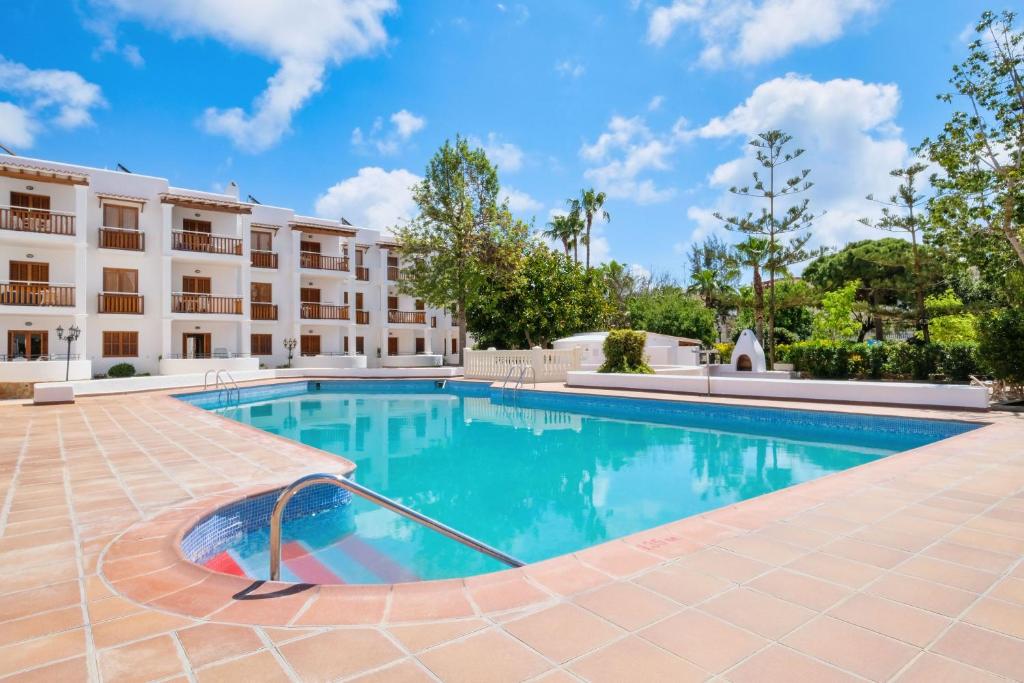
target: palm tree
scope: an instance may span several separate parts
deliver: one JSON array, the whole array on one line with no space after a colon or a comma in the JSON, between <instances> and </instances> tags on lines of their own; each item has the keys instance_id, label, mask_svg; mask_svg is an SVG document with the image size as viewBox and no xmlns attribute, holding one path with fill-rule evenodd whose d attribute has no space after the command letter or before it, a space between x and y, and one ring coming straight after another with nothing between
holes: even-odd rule
<instances>
[{"instance_id":1,"label":"palm tree","mask_svg":"<svg viewBox=\"0 0 1024 683\"><path fill-rule=\"evenodd\" d=\"M748 238L734 247L734 255L737 263L752 270L752 278L754 299L753 304L755 319L755 333L759 341L764 344L765 301L764 296L764 285L762 277L762 270L768 263L771 257L771 247L769 239L750 236Z\"/></svg>"},{"instance_id":2,"label":"palm tree","mask_svg":"<svg viewBox=\"0 0 1024 683\"><path fill-rule=\"evenodd\" d=\"M573 228L569 216L565 215L555 215L548 223L548 228L542 232L542 235L553 241L561 242L566 256L569 257L570 244L574 241Z\"/></svg>"},{"instance_id":3,"label":"palm tree","mask_svg":"<svg viewBox=\"0 0 1024 683\"><path fill-rule=\"evenodd\" d=\"M601 216L605 222L610 221L610 215L604 208L606 197L605 192L597 192L592 188L582 190L579 200L569 200L575 203L582 212L585 219L585 230L584 243L586 247L586 268L590 270L590 243L592 222L595 216Z\"/></svg>"}]
</instances>

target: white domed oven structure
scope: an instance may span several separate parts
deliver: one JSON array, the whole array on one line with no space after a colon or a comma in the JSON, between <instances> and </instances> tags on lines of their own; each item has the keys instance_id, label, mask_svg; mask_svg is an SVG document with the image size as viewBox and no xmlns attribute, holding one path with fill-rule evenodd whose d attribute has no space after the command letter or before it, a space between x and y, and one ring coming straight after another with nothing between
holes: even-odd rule
<instances>
[{"instance_id":1,"label":"white domed oven structure","mask_svg":"<svg viewBox=\"0 0 1024 683\"><path fill-rule=\"evenodd\" d=\"M764 350L754 333L750 329L745 329L741 333L736 343L732 354L730 364L733 372L744 372L763 373L767 371Z\"/></svg>"}]
</instances>

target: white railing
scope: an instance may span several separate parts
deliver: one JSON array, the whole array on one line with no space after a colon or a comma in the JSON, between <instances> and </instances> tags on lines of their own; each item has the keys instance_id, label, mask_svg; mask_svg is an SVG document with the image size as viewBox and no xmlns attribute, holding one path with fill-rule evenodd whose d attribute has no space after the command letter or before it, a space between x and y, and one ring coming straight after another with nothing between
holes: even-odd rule
<instances>
[{"instance_id":1,"label":"white railing","mask_svg":"<svg viewBox=\"0 0 1024 683\"><path fill-rule=\"evenodd\" d=\"M506 377L510 368L528 366L534 368L537 382L550 382L565 381L567 372L580 369L581 351L577 346L571 349L543 349L536 347L529 350L465 350L464 375L467 379L489 379L498 382Z\"/></svg>"}]
</instances>

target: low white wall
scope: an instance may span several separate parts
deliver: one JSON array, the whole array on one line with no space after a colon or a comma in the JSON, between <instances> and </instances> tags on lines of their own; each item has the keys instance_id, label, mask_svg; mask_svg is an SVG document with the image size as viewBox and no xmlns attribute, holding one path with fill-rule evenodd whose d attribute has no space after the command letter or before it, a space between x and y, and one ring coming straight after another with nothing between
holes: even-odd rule
<instances>
[{"instance_id":1,"label":"low white wall","mask_svg":"<svg viewBox=\"0 0 1024 683\"><path fill-rule=\"evenodd\" d=\"M411 368L440 367L443 363L443 357L439 354L418 354L416 355L407 355L383 356L380 360L381 367L386 368Z\"/></svg>"},{"instance_id":2,"label":"low white wall","mask_svg":"<svg viewBox=\"0 0 1024 683\"><path fill-rule=\"evenodd\" d=\"M66 361L57 360L43 361L12 361L0 362L0 382L54 382L63 381L67 371L71 380L79 380L92 379L92 360L72 360L69 367Z\"/></svg>"},{"instance_id":3,"label":"low white wall","mask_svg":"<svg viewBox=\"0 0 1024 683\"><path fill-rule=\"evenodd\" d=\"M741 397L865 403L927 407L988 409L988 394L985 388L976 386L912 383L740 378L702 375L670 375L666 374L644 375L585 372L569 372L567 380L568 386L614 389L624 389Z\"/></svg>"},{"instance_id":4,"label":"low white wall","mask_svg":"<svg viewBox=\"0 0 1024 683\"><path fill-rule=\"evenodd\" d=\"M449 366L438 368L310 368L274 369L232 372L232 376L237 382L262 381L277 379L327 378L361 378L365 379L404 378L443 379L461 376L462 368ZM76 396L187 388L203 388L205 373L187 373L183 374L140 377L71 381ZM48 382L35 385L42 388L63 385L63 382Z\"/></svg>"},{"instance_id":5,"label":"low white wall","mask_svg":"<svg viewBox=\"0 0 1024 683\"><path fill-rule=\"evenodd\" d=\"M465 375L467 379L487 379L499 382L509 376L510 368L532 367L535 373L537 382L565 381L568 371L581 369L581 351L580 347L553 349L543 349L536 347L529 350L465 350ZM517 374L513 372L512 378L518 378ZM533 379L533 375L527 375L529 380Z\"/></svg>"},{"instance_id":6,"label":"low white wall","mask_svg":"<svg viewBox=\"0 0 1024 683\"><path fill-rule=\"evenodd\" d=\"M367 368L367 357L364 355L317 355L315 356L300 356L292 359L292 367L297 368L331 368L342 369Z\"/></svg>"},{"instance_id":7,"label":"low white wall","mask_svg":"<svg viewBox=\"0 0 1024 683\"><path fill-rule=\"evenodd\" d=\"M203 359L167 358L159 360L159 374L166 375L204 373L210 370L226 370L234 374L240 372L259 370L259 359L255 357L239 357L237 358L215 358Z\"/></svg>"}]
</instances>

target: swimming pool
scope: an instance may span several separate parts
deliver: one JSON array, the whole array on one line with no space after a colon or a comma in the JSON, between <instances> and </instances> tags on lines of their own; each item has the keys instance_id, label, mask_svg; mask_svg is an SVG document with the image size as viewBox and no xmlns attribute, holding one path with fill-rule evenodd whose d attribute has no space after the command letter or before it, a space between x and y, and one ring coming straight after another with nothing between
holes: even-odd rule
<instances>
[{"instance_id":1,"label":"swimming pool","mask_svg":"<svg viewBox=\"0 0 1024 683\"><path fill-rule=\"evenodd\" d=\"M527 391L512 397L486 384L460 381L307 381L242 389L238 398L214 391L178 397L223 416L344 457L356 463L356 481L526 562L543 560L829 474L977 428L976 424L916 419ZM315 487L292 501L284 526L282 579L314 583L385 583L466 576L502 569L504 565L380 507L328 487ZM268 572L267 518L276 494L240 502L207 518L186 535L182 545L190 559L222 571L266 579Z\"/></svg>"}]
</instances>

